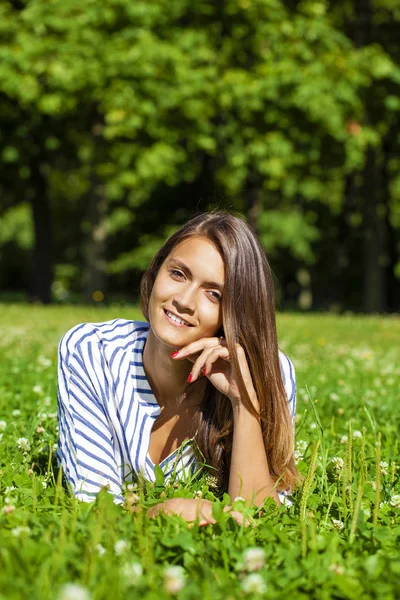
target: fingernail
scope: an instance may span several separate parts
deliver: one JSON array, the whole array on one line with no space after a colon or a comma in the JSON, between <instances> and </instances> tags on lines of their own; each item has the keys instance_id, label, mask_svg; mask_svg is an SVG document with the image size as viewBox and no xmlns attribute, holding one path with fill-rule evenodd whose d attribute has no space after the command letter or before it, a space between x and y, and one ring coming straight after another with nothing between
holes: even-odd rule
<instances>
[{"instance_id":1,"label":"fingernail","mask_svg":"<svg viewBox=\"0 0 400 600\"><path fill-rule=\"evenodd\" d=\"M192 380L193 378L193 377L192 373L190 373L187 380L189 384Z\"/></svg>"},{"instance_id":2,"label":"fingernail","mask_svg":"<svg viewBox=\"0 0 400 600\"><path fill-rule=\"evenodd\" d=\"M206 376L206 368L202 368L204 369L201 369L203 375Z\"/></svg>"},{"instance_id":3,"label":"fingernail","mask_svg":"<svg viewBox=\"0 0 400 600\"><path fill-rule=\"evenodd\" d=\"M171 358L175 358L179 353L179 351L176 351L170 355Z\"/></svg>"}]
</instances>

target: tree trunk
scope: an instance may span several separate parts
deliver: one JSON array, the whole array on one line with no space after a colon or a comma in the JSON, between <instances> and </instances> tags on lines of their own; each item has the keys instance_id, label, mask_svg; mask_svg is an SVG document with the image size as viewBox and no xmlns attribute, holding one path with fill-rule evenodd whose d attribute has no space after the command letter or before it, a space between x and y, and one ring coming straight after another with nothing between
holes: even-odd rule
<instances>
[{"instance_id":1,"label":"tree trunk","mask_svg":"<svg viewBox=\"0 0 400 600\"><path fill-rule=\"evenodd\" d=\"M45 173L46 164L36 164L32 166L32 181L33 189L31 197L31 206L34 229L33 273L32 292L32 301L47 304L51 303L51 288L53 273L51 213L48 192L47 179Z\"/></svg>"},{"instance_id":2,"label":"tree trunk","mask_svg":"<svg viewBox=\"0 0 400 600\"><path fill-rule=\"evenodd\" d=\"M90 303L96 302L101 302L105 295L107 279L106 270L106 240L105 219L107 211L107 203L103 193L103 188L100 184L96 176L93 176L88 208L88 215L90 226L86 250L85 280L84 293L86 301Z\"/></svg>"},{"instance_id":3,"label":"tree trunk","mask_svg":"<svg viewBox=\"0 0 400 600\"><path fill-rule=\"evenodd\" d=\"M400 280L395 274L395 268L397 263L400 259L398 248L398 237L396 231L392 225L391 220L390 183L390 176L388 166L393 156L396 156L396 149L393 145L393 141L398 139L400 124L396 122L389 130L385 137L383 145L382 178L382 200L385 210L385 225L387 233L387 249L388 257L386 267L387 289L387 307L390 312L399 312L400 308Z\"/></svg>"},{"instance_id":4,"label":"tree trunk","mask_svg":"<svg viewBox=\"0 0 400 600\"><path fill-rule=\"evenodd\" d=\"M363 264L364 270L363 305L365 312L382 312L386 310L386 280L385 271L386 249L386 236L384 216L382 212L383 205L379 204L379 187L378 183L379 175L376 152L372 147L368 147L366 161L364 169L363 194Z\"/></svg>"},{"instance_id":5,"label":"tree trunk","mask_svg":"<svg viewBox=\"0 0 400 600\"><path fill-rule=\"evenodd\" d=\"M370 146L367 150L363 176L362 200L363 224L363 307L366 312L381 312L386 310L386 275L385 271L386 249L386 241L387 235L381 201L380 174L377 162L377 151ZM352 36L357 47L364 47L373 41L372 29L373 25L373 9L371 0L354 0L354 20ZM367 123L369 118L367 113Z\"/></svg>"}]
</instances>

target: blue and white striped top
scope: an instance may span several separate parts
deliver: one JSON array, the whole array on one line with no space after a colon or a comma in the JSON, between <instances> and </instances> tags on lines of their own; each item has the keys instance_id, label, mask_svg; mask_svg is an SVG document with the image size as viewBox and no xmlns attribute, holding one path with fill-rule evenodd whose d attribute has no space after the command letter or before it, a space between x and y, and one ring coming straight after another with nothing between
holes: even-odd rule
<instances>
[{"instance_id":1,"label":"blue and white striped top","mask_svg":"<svg viewBox=\"0 0 400 600\"><path fill-rule=\"evenodd\" d=\"M57 455L58 461L77 498L87 502L91 502L102 487L107 486L116 503L123 503L122 484L131 481L135 474L141 474L150 481L155 482L155 466L148 455L152 427L161 410L145 375L142 358L149 327L147 322L117 319L102 323L88 323L77 325L65 334L59 346L58 384L59 439ZM196 462L191 441L189 440L159 463L167 480L174 474L178 479L195 470ZM280 352L281 371L292 414L294 417L296 401L295 377L292 362Z\"/></svg>"}]
</instances>

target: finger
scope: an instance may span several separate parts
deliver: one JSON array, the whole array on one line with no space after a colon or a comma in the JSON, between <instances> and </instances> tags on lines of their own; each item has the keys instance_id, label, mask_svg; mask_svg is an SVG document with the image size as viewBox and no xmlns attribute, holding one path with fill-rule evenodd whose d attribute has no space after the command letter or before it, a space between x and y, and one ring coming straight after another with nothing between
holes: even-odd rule
<instances>
[{"instance_id":1,"label":"finger","mask_svg":"<svg viewBox=\"0 0 400 600\"><path fill-rule=\"evenodd\" d=\"M214 347L218 346L220 338L216 337L212 337L208 338L202 338L182 348L171 354L171 357L175 359L187 358L192 355L201 352L207 348Z\"/></svg>"},{"instance_id":2,"label":"finger","mask_svg":"<svg viewBox=\"0 0 400 600\"><path fill-rule=\"evenodd\" d=\"M207 376L211 373L213 364L220 359L226 360L225 361L230 363L230 358L228 349L223 347L217 347L210 352L206 360L204 367L203 374Z\"/></svg>"},{"instance_id":3,"label":"finger","mask_svg":"<svg viewBox=\"0 0 400 600\"><path fill-rule=\"evenodd\" d=\"M224 360L229 361L229 353L228 349L218 346L219 347L210 348L204 351L198 358L195 362L191 372L191 377L189 374L189 382L195 381L198 377L201 372L203 375L208 376L211 372L213 364L220 358Z\"/></svg>"},{"instance_id":4,"label":"finger","mask_svg":"<svg viewBox=\"0 0 400 600\"><path fill-rule=\"evenodd\" d=\"M211 347L204 350L200 355L195 361L190 374L189 373L188 382L191 383L197 380L204 367L208 357L208 355L214 351L214 347Z\"/></svg>"}]
</instances>

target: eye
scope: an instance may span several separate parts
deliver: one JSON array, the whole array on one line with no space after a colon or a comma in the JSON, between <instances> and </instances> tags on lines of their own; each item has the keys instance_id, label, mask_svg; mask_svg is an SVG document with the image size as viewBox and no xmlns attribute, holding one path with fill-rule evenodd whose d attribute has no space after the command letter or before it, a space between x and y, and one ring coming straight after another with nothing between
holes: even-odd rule
<instances>
[{"instance_id":1,"label":"eye","mask_svg":"<svg viewBox=\"0 0 400 600\"><path fill-rule=\"evenodd\" d=\"M170 270L170 274L173 278L177 279L181 279L185 277L184 276L183 272L177 269L172 269Z\"/></svg>"},{"instance_id":2,"label":"eye","mask_svg":"<svg viewBox=\"0 0 400 600\"><path fill-rule=\"evenodd\" d=\"M218 302L220 301L222 297L220 293L215 291L212 291L212 290L208 292L213 302Z\"/></svg>"}]
</instances>

